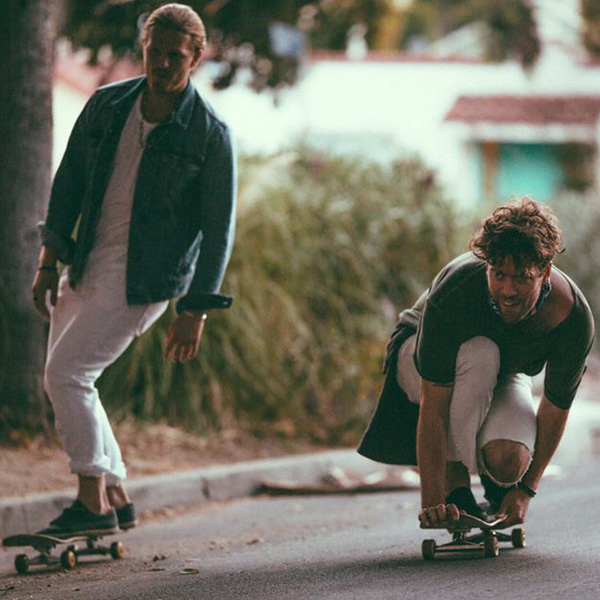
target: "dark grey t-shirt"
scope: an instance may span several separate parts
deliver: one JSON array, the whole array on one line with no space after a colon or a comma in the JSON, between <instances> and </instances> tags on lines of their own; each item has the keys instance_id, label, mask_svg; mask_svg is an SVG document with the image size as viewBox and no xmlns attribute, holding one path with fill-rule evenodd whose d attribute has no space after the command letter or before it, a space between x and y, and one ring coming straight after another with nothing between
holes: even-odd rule
<instances>
[{"instance_id":1,"label":"dark grey t-shirt","mask_svg":"<svg viewBox=\"0 0 600 600\"><path fill-rule=\"evenodd\" d=\"M535 319L528 319L513 325L506 324L489 304L485 262L468 252L453 260L438 274L428 291L423 294L413 307L400 314L400 322L417 329L418 339L415 352L415 364L423 379L442 384L450 384L454 381L456 358L460 345L475 336L484 336L493 340L499 347L501 360L500 375L516 373L537 374L546 366L544 390L546 396L554 405L565 409L570 407L585 370L586 358L592 346L594 335L594 325L591 310L583 294L571 279L561 272L571 287L575 304L568 317L551 331L541 331Z\"/></svg>"}]
</instances>

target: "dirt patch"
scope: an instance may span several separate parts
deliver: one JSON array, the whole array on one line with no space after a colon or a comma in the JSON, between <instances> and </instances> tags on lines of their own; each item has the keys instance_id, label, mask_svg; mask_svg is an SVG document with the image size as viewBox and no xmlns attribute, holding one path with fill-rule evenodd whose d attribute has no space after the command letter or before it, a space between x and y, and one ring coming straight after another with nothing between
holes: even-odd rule
<instances>
[{"instance_id":1,"label":"dirt patch","mask_svg":"<svg viewBox=\"0 0 600 600\"><path fill-rule=\"evenodd\" d=\"M140 425L133 422L126 422L115 426L115 433L120 442L130 478L256 459L288 455L326 449L305 442L282 439L259 439L237 431L227 431L207 437L200 437L163 424ZM39 439L20 447L0 447L0 498L74 488L76 484L76 478L69 470L67 456L57 442Z\"/></svg>"}]
</instances>

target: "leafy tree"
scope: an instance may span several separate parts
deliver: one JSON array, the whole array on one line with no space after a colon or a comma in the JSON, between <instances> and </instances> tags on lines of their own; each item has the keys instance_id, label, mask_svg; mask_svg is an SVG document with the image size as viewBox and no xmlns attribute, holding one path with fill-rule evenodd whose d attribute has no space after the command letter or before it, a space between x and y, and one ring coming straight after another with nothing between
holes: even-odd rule
<instances>
[{"instance_id":1,"label":"leafy tree","mask_svg":"<svg viewBox=\"0 0 600 600\"><path fill-rule=\"evenodd\" d=\"M489 27L491 34L488 40L487 54L490 59L500 61L512 56L516 57L524 67L529 67L534 64L540 52L540 43L536 29L536 25L530 5L524 0L490 0L480 5L481 15Z\"/></svg>"},{"instance_id":2,"label":"leafy tree","mask_svg":"<svg viewBox=\"0 0 600 600\"><path fill-rule=\"evenodd\" d=\"M220 64L221 68L215 79L215 88L224 88L231 84L240 69L247 69L251 74L250 85L258 90L292 84L296 81L301 60L308 47L344 49L349 28L357 22L365 23L368 39L374 38L378 21L386 12L389 0L322 0L311 3L304 0L192 0L185 3L191 6L202 16L207 28L211 44L208 58ZM139 56L138 32L143 16L164 2L154 0L65 0L65 19L61 33L72 41L76 48L85 47L91 51L91 61L96 62L103 49L110 48L115 58L133 54Z\"/></svg>"},{"instance_id":3,"label":"leafy tree","mask_svg":"<svg viewBox=\"0 0 600 600\"><path fill-rule=\"evenodd\" d=\"M586 47L591 53L600 56L600 2L597 0L581 0L582 15L585 23L584 29L583 40Z\"/></svg>"},{"instance_id":4,"label":"leafy tree","mask_svg":"<svg viewBox=\"0 0 600 600\"><path fill-rule=\"evenodd\" d=\"M533 14L530 3L524 0L416 0L407 12L406 23L400 42L400 47L407 47L415 37L422 37L429 40L435 40L466 24L477 21L485 23L489 30L486 52L489 60L500 61L514 56L526 67L532 66L539 54L540 45L536 30Z\"/></svg>"},{"instance_id":5,"label":"leafy tree","mask_svg":"<svg viewBox=\"0 0 600 600\"><path fill-rule=\"evenodd\" d=\"M0 211L2 215L2 232L0 240L0 437L5 439L19 430L38 431L47 427L48 412L41 385L45 343L45 325L34 309L31 299L31 285L35 271L37 253L39 248L36 224L42 219L49 192L51 168L51 85L50 0L7 0L4 6L5 18L0 20L0 54L3 58L0 92Z\"/></svg>"},{"instance_id":6,"label":"leafy tree","mask_svg":"<svg viewBox=\"0 0 600 600\"><path fill-rule=\"evenodd\" d=\"M228 87L241 70L245 69L250 86L258 90L296 83L303 55L309 48L339 50L345 49L349 33L358 26L363 27L368 47L375 50L407 49L417 40L434 41L464 25L482 21L488 28L486 54L489 60L500 61L513 56L525 67L533 66L539 54L540 45L531 4L528 0L311 0L183 0L201 14L207 26L211 43L209 58L221 65L213 84L220 89ZM128 54L139 54L138 31L139 17L161 4L162 0L63 0L66 8L62 34L71 39L76 48L90 48L92 62L98 59L102 49L110 48L115 58ZM584 39L587 49L600 57L600 5L597 0L582 0L582 15L586 21Z\"/></svg>"}]
</instances>

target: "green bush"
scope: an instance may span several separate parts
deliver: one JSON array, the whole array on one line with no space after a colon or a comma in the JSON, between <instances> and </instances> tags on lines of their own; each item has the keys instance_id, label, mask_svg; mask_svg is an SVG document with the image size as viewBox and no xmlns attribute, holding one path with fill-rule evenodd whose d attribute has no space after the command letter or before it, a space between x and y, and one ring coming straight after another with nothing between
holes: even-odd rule
<instances>
[{"instance_id":1,"label":"green bush","mask_svg":"<svg viewBox=\"0 0 600 600\"><path fill-rule=\"evenodd\" d=\"M426 168L414 161L386 167L330 156L305 148L267 158L249 157L241 162L237 240L223 290L236 298L230 311L210 313L198 359L187 365L174 365L161 360L162 342L173 313L167 315L104 374L98 385L112 417L120 418L131 414L143 419L162 419L202 432L233 426L261 435L299 436L329 443L351 443L356 441L371 412L381 384L380 371L385 345L399 310L410 304L450 258L460 251L458 215L443 199Z\"/></svg>"},{"instance_id":2,"label":"green bush","mask_svg":"<svg viewBox=\"0 0 600 600\"><path fill-rule=\"evenodd\" d=\"M600 229L600 206L597 194L565 194L556 199L551 205L559 220L560 225L563 232L565 251L556 258L556 264L570 276L580 288L590 304L596 320L596 329L598 325L598 317L600 313L600 281L598 277L600 270L600 237L598 233Z\"/></svg>"}]
</instances>

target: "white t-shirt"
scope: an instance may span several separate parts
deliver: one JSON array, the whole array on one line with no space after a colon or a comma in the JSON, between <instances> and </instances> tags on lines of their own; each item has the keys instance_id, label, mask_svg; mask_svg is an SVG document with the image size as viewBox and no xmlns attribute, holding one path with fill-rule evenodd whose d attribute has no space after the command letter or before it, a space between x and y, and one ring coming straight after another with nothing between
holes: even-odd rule
<instances>
[{"instance_id":1,"label":"white t-shirt","mask_svg":"<svg viewBox=\"0 0 600 600\"><path fill-rule=\"evenodd\" d=\"M125 296L125 284L129 233L133 200L139 166L148 135L157 124L145 121L141 113L141 93L130 113L121 135L115 158L114 168L104 196L94 244L86 266L83 283L84 287L95 287L99 285L121 295Z\"/></svg>"}]
</instances>

